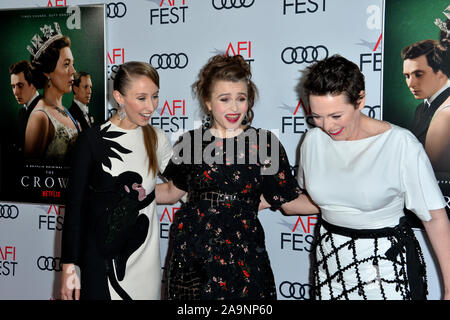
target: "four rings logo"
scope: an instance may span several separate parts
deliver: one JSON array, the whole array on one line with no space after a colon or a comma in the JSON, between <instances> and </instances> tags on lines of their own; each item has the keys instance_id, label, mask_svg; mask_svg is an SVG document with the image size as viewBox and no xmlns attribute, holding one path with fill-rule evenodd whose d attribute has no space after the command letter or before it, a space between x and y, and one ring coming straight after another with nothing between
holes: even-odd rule
<instances>
[{"instance_id":1,"label":"four rings logo","mask_svg":"<svg viewBox=\"0 0 450 320\"><path fill-rule=\"evenodd\" d=\"M189 61L188 56L184 53L172 53L168 54L155 54L150 57L150 59L149 63L157 69L178 69L176 68L182 69L186 67L187 66Z\"/></svg>"},{"instance_id":2,"label":"four rings logo","mask_svg":"<svg viewBox=\"0 0 450 320\"><path fill-rule=\"evenodd\" d=\"M220 10L224 9L241 8L246 8L251 7L254 3L255 0L212 0L212 4L215 9Z\"/></svg>"},{"instance_id":3,"label":"four rings logo","mask_svg":"<svg viewBox=\"0 0 450 320\"><path fill-rule=\"evenodd\" d=\"M37 265L40 270L47 271L62 271L62 265L61 261L59 257L50 257L40 256L37 261Z\"/></svg>"},{"instance_id":4,"label":"four rings logo","mask_svg":"<svg viewBox=\"0 0 450 320\"><path fill-rule=\"evenodd\" d=\"M303 300L309 299L309 291L310 285L308 284L303 284L296 282L283 281L279 286L279 290L282 296L286 298L293 298L298 300L302 299Z\"/></svg>"},{"instance_id":5,"label":"four rings logo","mask_svg":"<svg viewBox=\"0 0 450 320\"><path fill-rule=\"evenodd\" d=\"M19 214L19 210L17 206L15 205L8 205L4 204L6 205L0 205L0 218L11 219L15 219L17 218Z\"/></svg>"},{"instance_id":6,"label":"four rings logo","mask_svg":"<svg viewBox=\"0 0 450 320\"><path fill-rule=\"evenodd\" d=\"M295 64L307 63L311 63L327 58L329 53L327 48L321 44L317 46L305 46L307 47L299 46L294 48L292 47L288 47L283 50L281 54L281 58L284 63L288 64L297 63Z\"/></svg>"},{"instance_id":7,"label":"four rings logo","mask_svg":"<svg viewBox=\"0 0 450 320\"><path fill-rule=\"evenodd\" d=\"M124 17L127 11L127 9L126 5L122 2L118 2L116 3L111 3L107 4L107 17L110 18L120 18Z\"/></svg>"}]
</instances>

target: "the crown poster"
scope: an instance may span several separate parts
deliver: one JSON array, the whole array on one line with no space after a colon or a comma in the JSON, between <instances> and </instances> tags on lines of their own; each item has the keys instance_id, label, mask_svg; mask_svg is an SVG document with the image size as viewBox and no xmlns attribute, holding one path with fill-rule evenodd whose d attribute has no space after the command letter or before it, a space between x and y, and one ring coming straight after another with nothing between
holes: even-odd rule
<instances>
[{"instance_id":1,"label":"the crown poster","mask_svg":"<svg viewBox=\"0 0 450 320\"><path fill-rule=\"evenodd\" d=\"M408 129L414 134L423 146L431 163L440 188L447 202L446 212L450 216L450 67L448 61L450 54L450 0L435 0L431 1L415 0L403 1L385 0L384 10L383 77L383 119ZM423 224L416 218L415 227L423 227Z\"/></svg>"},{"instance_id":2,"label":"the crown poster","mask_svg":"<svg viewBox=\"0 0 450 320\"><path fill-rule=\"evenodd\" d=\"M31 203L64 204L70 167L70 155L79 133L86 128L104 121L106 108L105 97L106 86L105 71L105 5L88 5L84 6L0 10L0 27L3 43L0 49L0 90L3 101L0 123L0 201Z\"/></svg>"}]
</instances>

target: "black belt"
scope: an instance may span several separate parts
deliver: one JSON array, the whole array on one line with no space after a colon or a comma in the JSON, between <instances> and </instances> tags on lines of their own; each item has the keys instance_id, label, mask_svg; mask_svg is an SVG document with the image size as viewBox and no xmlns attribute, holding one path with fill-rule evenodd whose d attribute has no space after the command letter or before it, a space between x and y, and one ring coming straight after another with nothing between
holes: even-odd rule
<instances>
[{"instance_id":1,"label":"black belt","mask_svg":"<svg viewBox=\"0 0 450 320\"><path fill-rule=\"evenodd\" d=\"M255 199L254 197L250 196L246 196L239 194L231 194L215 192L210 191L210 192L195 193L189 194L188 198L188 202L194 203L203 200L210 201L212 206L217 206L220 204L230 203L236 201L242 201L248 204L254 204L258 203L259 199Z\"/></svg>"},{"instance_id":2,"label":"black belt","mask_svg":"<svg viewBox=\"0 0 450 320\"><path fill-rule=\"evenodd\" d=\"M356 239L379 238L393 236L397 239L397 243L387 250L385 254L389 260L394 261L398 254L400 254L403 248L406 249L406 254L407 272L411 295L412 300L426 300L427 288L425 273L425 266L421 261L419 257L420 253L420 247L408 222L406 217L402 217L398 225L392 228L388 227L379 229L352 229L333 225L322 219L322 226L329 232Z\"/></svg>"}]
</instances>

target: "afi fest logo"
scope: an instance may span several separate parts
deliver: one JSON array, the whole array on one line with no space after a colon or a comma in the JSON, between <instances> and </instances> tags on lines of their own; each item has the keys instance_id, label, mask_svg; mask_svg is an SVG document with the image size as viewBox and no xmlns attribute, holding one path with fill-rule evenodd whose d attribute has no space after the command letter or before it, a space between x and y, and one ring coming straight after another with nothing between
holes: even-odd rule
<instances>
[{"instance_id":1,"label":"afi fest logo","mask_svg":"<svg viewBox=\"0 0 450 320\"><path fill-rule=\"evenodd\" d=\"M160 219L160 239L169 239L169 236L170 226L173 222L175 213L181 208L179 207L164 207L164 209Z\"/></svg>"},{"instance_id":2,"label":"afi fest logo","mask_svg":"<svg viewBox=\"0 0 450 320\"><path fill-rule=\"evenodd\" d=\"M361 53L360 56L359 67L362 72L369 68L375 72L380 72L382 67L382 63L381 42L382 38L381 27L381 16L382 12L379 6L375 5L371 5L367 7L366 12L368 16L366 23L366 27L370 30L376 30L378 35L377 39L366 40L362 39L357 44L364 47L368 52Z\"/></svg>"},{"instance_id":3,"label":"afi fest logo","mask_svg":"<svg viewBox=\"0 0 450 320\"><path fill-rule=\"evenodd\" d=\"M125 48L119 48L121 47L117 48L114 48L110 50L109 49L107 53L108 71L108 79L110 80L114 80L116 74L118 69L121 64L125 63Z\"/></svg>"},{"instance_id":4,"label":"afi fest logo","mask_svg":"<svg viewBox=\"0 0 450 320\"><path fill-rule=\"evenodd\" d=\"M50 205L48 208L44 207L43 210L47 214L42 214L38 216L38 230L55 231L62 231L64 219L65 206Z\"/></svg>"},{"instance_id":5,"label":"afi fest logo","mask_svg":"<svg viewBox=\"0 0 450 320\"><path fill-rule=\"evenodd\" d=\"M326 11L326 0L307 0L309 1L301 0L283 0L282 5L283 15L292 14L298 15L301 14L313 14Z\"/></svg>"},{"instance_id":6,"label":"afi fest logo","mask_svg":"<svg viewBox=\"0 0 450 320\"><path fill-rule=\"evenodd\" d=\"M294 111L291 116L283 116L281 119L281 123L282 133L288 133L303 134L307 132L307 111L304 103L302 99L300 98ZM292 111L292 106L284 105L277 108L288 110L290 114Z\"/></svg>"},{"instance_id":7,"label":"afi fest logo","mask_svg":"<svg viewBox=\"0 0 450 320\"><path fill-rule=\"evenodd\" d=\"M150 9L150 25L157 24L163 25L164 24L169 24L186 23L186 11L189 7L187 5L188 0L148 0L153 3L154 3L160 7L155 9Z\"/></svg>"},{"instance_id":8,"label":"afi fest logo","mask_svg":"<svg viewBox=\"0 0 450 320\"><path fill-rule=\"evenodd\" d=\"M314 228L318 220L317 216L312 215L310 216L299 216L291 232L282 232L280 235L280 250L289 250L302 252L304 251L311 252L311 246L313 242L314 238ZM285 226L290 229L292 225L284 220L281 225Z\"/></svg>"},{"instance_id":9,"label":"afi fest logo","mask_svg":"<svg viewBox=\"0 0 450 320\"><path fill-rule=\"evenodd\" d=\"M173 99L171 100L165 100L162 104L162 108L160 112L158 108L153 115L150 120L151 125L160 128L166 132L169 133L169 132L174 133L179 131L184 132L186 129L186 121L188 118L186 115L186 99Z\"/></svg>"},{"instance_id":10,"label":"afi fest logo","mask_svg":"<svg viewBox=\"0 0 450 320\"><path fill-rule=\"evenodd\" d=\"M252 53L252 41L238 41L236 42L229 42L229 43L226 50L226 55L234 56L237 55L241 55L249 64L251 67L251 63L254 62L253 56Z\"/></svg>"},{"instance_id":11,"label":"afi fest logo","mask_svg":"<svg viewBox=\"0 0 450 320\"><path fill-rule=\"evenodd\" d=\"M7 245L0 245L0 275L3 276L15 276L16 274L16 266L19 264L16 260L16 248L15 246Z\"/></svg>"}]
</instances>

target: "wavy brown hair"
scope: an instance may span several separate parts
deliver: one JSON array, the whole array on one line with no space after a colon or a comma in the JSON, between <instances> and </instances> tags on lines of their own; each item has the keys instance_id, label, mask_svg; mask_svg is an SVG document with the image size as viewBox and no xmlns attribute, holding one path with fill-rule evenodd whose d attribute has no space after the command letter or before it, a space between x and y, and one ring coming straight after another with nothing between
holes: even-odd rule
<instances>
[{"instance_id":1,"label":"wavy brown hair","mask_svg":"<svg viewBox=\"0 0 450 320\"><path fill-rule=\"evenodd\" d=\"M209 113L205 103L211 99L211 92L216 82L220 80L227 81L237 82L244 81L247 85L248 103L247 120L250 125L254 116L253 107L258 93L256 86L251 79L252 75L249 64L244 59L241 55L231 56L220 54L210 58L206 65L199 72L197 81L192 86L193 93L197 98L204 113Z\"/></svg>"},{"instance_id":2,"label":"wavy brown hair","mask_svg":"<svg viewBox=\"0 0 450 320\"><path fill-rule=\"evenodd\" d=\"M148 63L135 61L131 61L125 63L120 66L116 73L113 85L113 89L118 91L123 95L125 95L130 85L135 79L138 76L143 76L148 77L159 89L159 75L155 68ZM149 161L148 172L153 172L153 176L156 176L157 172L159 171L157 157L156 153L158 142L156 130L149 124L141 128L143 129L144 143Z\"/></svg>"}]
</instances>

